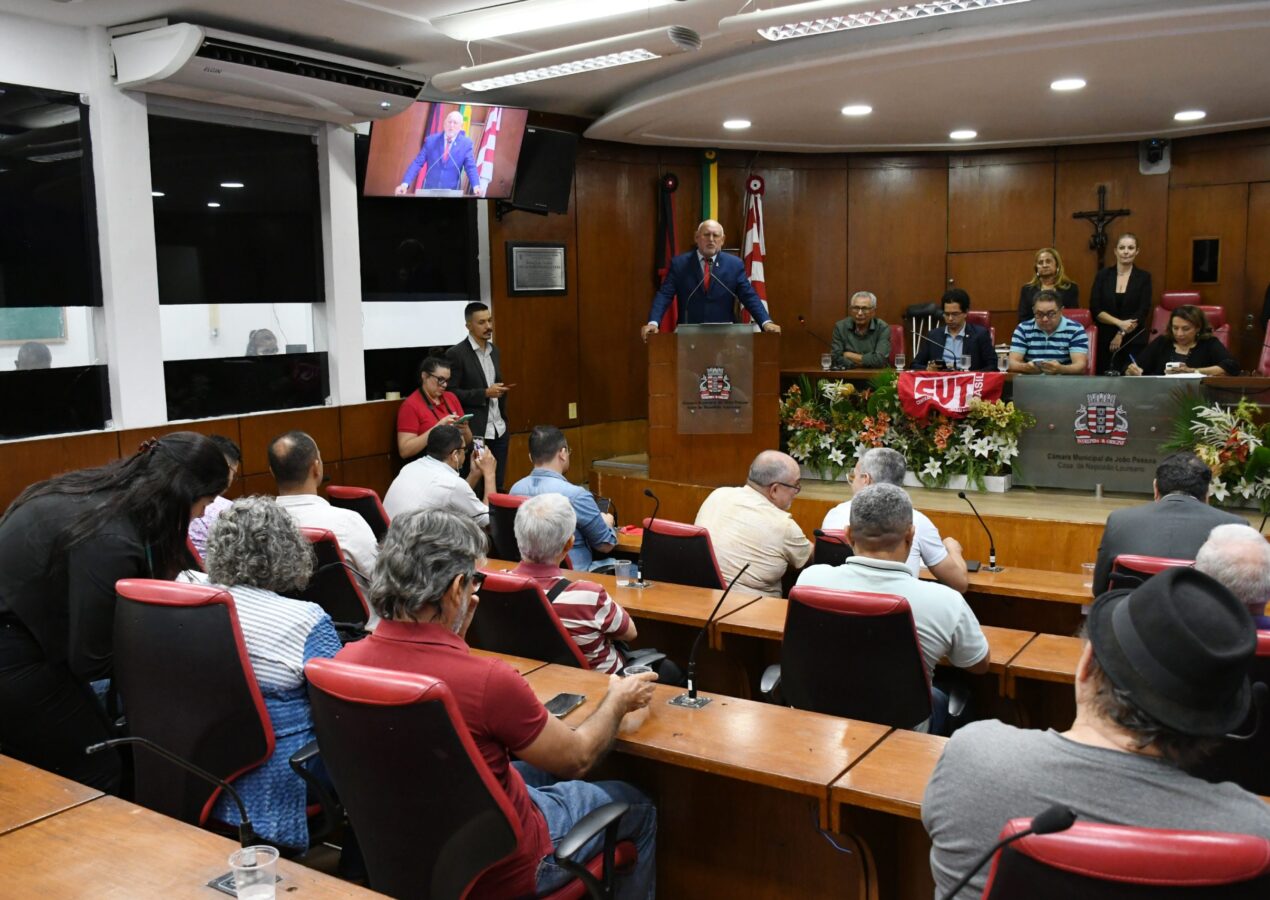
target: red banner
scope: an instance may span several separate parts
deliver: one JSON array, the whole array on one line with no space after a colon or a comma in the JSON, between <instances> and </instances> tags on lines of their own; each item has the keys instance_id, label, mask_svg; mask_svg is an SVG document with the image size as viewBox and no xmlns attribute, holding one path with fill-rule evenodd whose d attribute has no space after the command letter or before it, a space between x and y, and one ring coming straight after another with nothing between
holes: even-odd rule
<instances>
[{"instance_id":1,"label":"red banner","mask_svg":"<svg viewBox=\"0 0 1270 900\"><path fill-rule=\"evenodd\" d=\"M904 371L899 376L897 387L900 400L904 410L910 417L920 420L926 419L933 408L951 418L961 418L965 416L972 398L977 397L990 402L1000 400L1005 382L1005 374L998 372L922 372Z\"/></svg>"}]
</instances>

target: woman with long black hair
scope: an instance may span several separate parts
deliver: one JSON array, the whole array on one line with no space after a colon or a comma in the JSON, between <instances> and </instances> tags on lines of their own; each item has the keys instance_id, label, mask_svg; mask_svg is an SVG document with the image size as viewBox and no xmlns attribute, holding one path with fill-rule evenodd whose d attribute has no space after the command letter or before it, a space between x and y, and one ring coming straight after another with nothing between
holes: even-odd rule
<instances>
[{"instance_id":1,"label":"woman with long black hair","mask_svg":"<svg viewBox=\"0 0 1270 900\"><path fill-rule=\"evenodd\" d=\"M145 441L136 455L95 468L65 473L26 488L0 519L0 752L106 791L117 788L121 765L115 753L84 754L84 746L110 737L107 718L89 684L111 674L116 581L124 577L172 578L188 564L185 543L188 524L228 484L229 470L223 454L208 438L190 431Z\"/></svg>"}]
</instances>

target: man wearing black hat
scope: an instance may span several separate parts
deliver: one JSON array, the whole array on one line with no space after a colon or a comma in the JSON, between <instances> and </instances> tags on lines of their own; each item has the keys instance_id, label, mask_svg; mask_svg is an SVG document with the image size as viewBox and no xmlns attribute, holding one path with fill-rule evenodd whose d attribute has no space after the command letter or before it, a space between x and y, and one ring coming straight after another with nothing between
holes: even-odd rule
<instances>
[{"instance_id":1,"label":"man wearing black hat","mask_svg":"<svg viewBox=\"0 0 1270 900\"><path fill-rule=\"evenodd\" d=\"M1233 594L1210 576L1192 569L1169 569L1131 590L1110 591L1097 599L1089 613L1086 642L1076 671L1076 720L1066 732L1023 730L992 720L967 725L949 741L926 789L922 819L932 841L931 867L941 897L994 842L1007 819L1034 816L1055 803L1070 806L1081 820L1157 828L1246 833L1270 838L1270 806L1232 783L1210 784L1183 772L1180 767L1203 755L1223 735L1239 727L1248 712L1251 693L1247 673L1256 642L1247 611ZM981 895L989 873L986 867L969 884L965 896Z\"/></svg>"}]
</instances>

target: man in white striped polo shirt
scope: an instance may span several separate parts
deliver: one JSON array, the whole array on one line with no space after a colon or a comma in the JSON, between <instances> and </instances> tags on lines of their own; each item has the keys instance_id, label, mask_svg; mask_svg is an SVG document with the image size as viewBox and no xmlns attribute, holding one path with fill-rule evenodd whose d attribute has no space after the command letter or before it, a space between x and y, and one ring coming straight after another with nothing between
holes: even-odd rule
<instances>
[{"instance_id":1,"label":"man in white striped polo shirt","mask_svg":"<svg viewBox=\"0 0 1270 900\"><path fill-rule=\"evenodd\" d=\"M1020 323L1013 333L1009 361L1009 371L1018 374L1056 374L1079 375L1086 374L1089 346L1088 336L1082 325L1062 315L1061 301L1054 292L1043 290L1036 293L1032 305L1034 316L1032 320Z\"/></svg>"}]
</instances>

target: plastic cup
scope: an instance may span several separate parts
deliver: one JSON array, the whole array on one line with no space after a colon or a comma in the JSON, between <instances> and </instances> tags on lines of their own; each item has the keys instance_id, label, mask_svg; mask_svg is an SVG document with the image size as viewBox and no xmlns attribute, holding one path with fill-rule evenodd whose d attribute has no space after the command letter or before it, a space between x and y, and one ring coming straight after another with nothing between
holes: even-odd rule
<instances>
[{"instance_id":1,"label":"plastic cup","mask_svg":"<svg viewBox=\"0 0 1270 900\"><path fill-rule=\"evenodd\" d=\"M1096 563L1081 563L1081 569L1084 580L1082 586L1091 590L1093 586L1093 580Z\"/></svg>"},{"instance_id":2,"label":"plastic cup","mask_svg":"<svg viewBox=\"0 0 1270 900\"><path fill-rule=\"evenodd\" d=\"M958 368L962 371L969 371L971 367L971 357L968 355L961 355L958 360Z\"/></svg>"},{"instance_id":3,"label":"plastic cup","mask_svg":"<svg viewBox=\"0 0 1270 900\"><path fill-rule=\"evenodd\" d=\"M619 733L628 733L638 730L647 720L650 714L651 704L640 709L634 710L626 714L621 721L619 727ZM651 667L644 665L632 665L624 668L621 673L622 678L655 671Z\"/></svg>"},{"instance_id":4,"label":"plastic cup","mask_svg":"<svg viewBox=\"0 0 1270 900\"><path fill-rule=\"evenodd\" d=\"M278 852L274 847L262 845L238 849L229 858L229 864L233 872L235 888L239 900L274 900L276 893L276 872Z\"/></svg>"},{"instance_id":5,"label":"plastic cup","mask_svg":"<svg viewBox=\"0 0 1270 900\"><path fill-rule=\"evenodd\" d=\"M820 355L820 366L823 371L827 371L831 368L832 360L831 354L826 353Z\"/></svg>"},{"instance_id":6,"label":"plastic cup","mask_svg":"<svg viewBox=\"0 0 1270 900\"><path fill-rule=\"evenodd\" d=\"M619 587L629 587L636 581L635 564L632 560L618 560L615 564L615 568L616 582Z\"/></svg>"}]
</instances>

